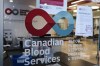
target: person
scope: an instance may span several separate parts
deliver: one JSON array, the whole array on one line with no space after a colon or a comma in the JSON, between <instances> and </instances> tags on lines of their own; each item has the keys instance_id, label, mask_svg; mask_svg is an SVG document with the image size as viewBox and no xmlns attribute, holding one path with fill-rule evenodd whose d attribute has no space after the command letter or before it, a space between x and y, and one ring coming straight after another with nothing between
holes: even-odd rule
<instances>
[{"instance_id":1,"label":"person","mask_svg":"<svg viewBox=\"0 0 100 66\"><path fill-rule=\"evenodd\" d=\"M6 39L5 38L4 36L3 39L3 44L6 45L7 43Z\"/></svg>"}]
</instances>

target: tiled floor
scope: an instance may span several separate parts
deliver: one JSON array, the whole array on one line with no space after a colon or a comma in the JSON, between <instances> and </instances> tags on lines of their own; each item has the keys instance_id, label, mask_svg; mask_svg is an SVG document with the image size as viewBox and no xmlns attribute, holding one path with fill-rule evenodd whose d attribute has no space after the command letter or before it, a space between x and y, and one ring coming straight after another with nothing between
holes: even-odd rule
<instances>
[{"instance_id":1,"label":"tiled floor","mask_svg":"<svg viewBox=\"0 0 100 66\"><path fill-rule=\"evenodd\" d=\"M97 58L96 60L97 54L97 40L95 41L92 40L94 39L89 39L83 38L82 41L79 42L82 43L83 47L87 49L85 52L84 51L82 56L85 58L81 59L82 60L83 60L93 64L97 64ZM66 40L64 44L61 48L62 52L66 54L68 54L68 46L69 42L67 41ZM75 63L78 64L78 63L82 64L84 62L80 61L77 61L76 59ZM70 63L71 65L69 66L74 66L72 65L76 66L75 65L74 63ZM77 65L80 66L84 66L82 65ZM73 42L73 44L74 44L74 43ZM66 63L67 63L67 62L66 61Z\"/></svg>"}]
</instances>

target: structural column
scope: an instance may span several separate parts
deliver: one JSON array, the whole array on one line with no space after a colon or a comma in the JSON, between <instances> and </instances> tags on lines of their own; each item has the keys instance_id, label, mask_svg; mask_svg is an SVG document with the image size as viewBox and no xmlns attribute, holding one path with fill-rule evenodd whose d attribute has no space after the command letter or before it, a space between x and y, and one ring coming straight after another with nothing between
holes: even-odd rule
<instances>
[{"instance_id":1,"label":"structural column","mask_svg":"<svg viewBox=\"0 0 100 66\"><path fill-rule=\"evenodd\" d=\"M0 66L3 66L3 0L0 0Z\"/></svg>"}]
</instances>

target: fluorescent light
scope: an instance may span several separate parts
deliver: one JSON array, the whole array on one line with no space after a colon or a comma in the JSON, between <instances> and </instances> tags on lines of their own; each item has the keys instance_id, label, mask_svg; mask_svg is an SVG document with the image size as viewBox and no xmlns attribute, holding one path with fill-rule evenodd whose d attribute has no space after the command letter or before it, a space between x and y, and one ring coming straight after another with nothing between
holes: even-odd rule
<instances>
[{"instance_id":1,"label":"fluorescent light","mask_svg":"<svg viewBox=\"0 0 100 66\"><path fill-rule=\"evenodd\" d=\"M92 2L100 2L100 0L92 0Z\"/></svg>"},{"instance_id":2,"label":"fluorescent light","mask_svg":"<svg viewBox=\"0 0 100 66\"><path fill-rule=\"evenodd\" d=\"M9 2L13 2L13 0L9 0Z\"/></svg>"},{"instance_id":3,"label":"fluorescent light","mask_svg":"<svg viewBox=\"0 0 100 66\"><path fill-rule=\"evenodd\" d=\"M31 5L28 6L33 9L36 8L35 6Z\"/></svg>"},{"instance_id":4,"label":"fluorescent light","mask_svg":"<svg viewBox=\"0 0 100 66\"><path fill-rule=\"evenodd\" d=\"M77 12L77 10L73 10L73 12Z\"/></svg>"},{"instance_id":5,"label":"fluorescent light","mask_svg":"<svg viewBox=\"0 0 100 66\"><path fill-rule=\"evenodd\" d=\"M96 11L100 11L99 9Z\"/></svg>"},{"instance_id":6,"label":"fluorescent light","mask_svg":"<svg viewBox=\"0 0 100 66\"><path fill-rule=\"evenodd\" d=\"M73 2L70 4L74 4L85 0L80 0L78 1Z\"/></svg>"},{"instance_id":7,"label":"fluorescent light","mask_svg":"<svg viewBox=\"0 0 100 66\"><path fill-rule=\"evenodd\" d=\"M92 6L92 9L99 9L99 6Z\"/></svg>"},{"instance_id":8,"label":"fluorescent light","mask_svg":"<svg viewBox=\"0 0 100 66\"><path fill-rule=\"evenodd\" d=\"M78 5L72 5L68 7L74 7Z\"/></svg>"}]
</instances>

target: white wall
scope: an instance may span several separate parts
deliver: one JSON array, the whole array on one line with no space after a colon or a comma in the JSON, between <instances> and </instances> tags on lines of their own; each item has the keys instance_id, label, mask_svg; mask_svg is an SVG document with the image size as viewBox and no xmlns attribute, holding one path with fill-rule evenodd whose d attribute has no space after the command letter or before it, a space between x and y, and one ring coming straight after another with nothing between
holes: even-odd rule
<instances>
[{"instance_id":1,"label":"white wall","mask_svg":"<svg viewBox=\"0 0 100 66\"><path fill-rule=\"evenodd\" d=\"M30 7L30 5L33 6L37 5L36 4L36 0L29 0L31 1L25 0L13 0L13 2L9 2L9 0L4 0L4 29L8 29L12 30L13 36L16 37L27 37L29 34L26 29L25 26L24 22L25 24L25 17L27 17L19 14L17 15L10 14L12 15L9 15L5 14L5 9L8 8L9 8L13 10L14 9L18 9L18 10L22 9L27 10L31 10L35 8Z\"/></svg>"},{"instance_id":2,"label":"white wall","mask_svg":"<svg viewBox=\"0 0 100 66\"><path fill-rule=\"evenodd\" d=\"M27 37L29 34L27 31L23 21L16 21L18 22L14 21L5 21L4 25L4 29L11 29L12 31L13 37Z\"/></svg>"}]
</instances>

